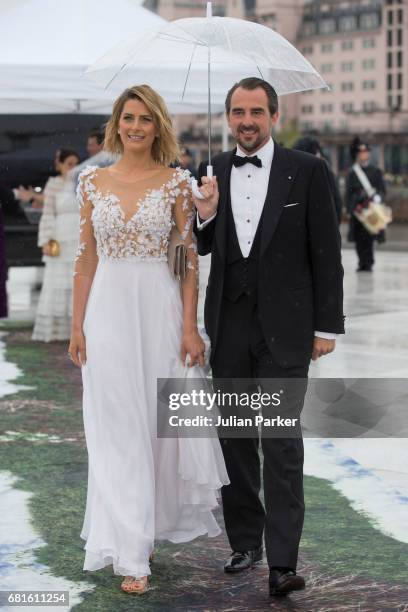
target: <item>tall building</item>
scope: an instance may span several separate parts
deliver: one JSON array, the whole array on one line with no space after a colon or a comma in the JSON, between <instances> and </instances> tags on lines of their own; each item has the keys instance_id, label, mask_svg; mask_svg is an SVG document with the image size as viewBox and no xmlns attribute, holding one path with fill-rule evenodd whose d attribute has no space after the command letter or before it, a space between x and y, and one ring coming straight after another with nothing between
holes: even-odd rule
<instances>
[{"instance_id":1,"label":"tall building","mask_svg":"<svg viewBox=\"0 0 408 612\"><path fill-rule=\"evenodd\" d=\"M344 167L348 156L345 144L356 133L363 134L374 143L378 144L377 156L380 164L393 171L408 170L408 75L407 71L408 13L406 3L402 0L314 0L304 5L301 24L297 39L297 46L316 68L330 86L330 91L321 90L299 94L298 118L300 131L316 131L322 134L326 142L331 143L336 165Z\"/></svg>"}]
</instances>

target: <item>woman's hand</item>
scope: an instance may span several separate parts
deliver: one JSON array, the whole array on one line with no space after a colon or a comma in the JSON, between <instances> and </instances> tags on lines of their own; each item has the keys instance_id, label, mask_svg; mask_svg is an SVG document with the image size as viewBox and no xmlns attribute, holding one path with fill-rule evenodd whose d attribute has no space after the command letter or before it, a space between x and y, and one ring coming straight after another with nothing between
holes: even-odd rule
<instances>
[{"instance_id":1,"label":"woman's hand","mask_svg":"<svg viewBox=\"0 0 408 612\"><path fill-rule=\"evenodd\" d=\"M72 331L70 341L68 352L71 359L74 364L78 367L86 364L86 343L84 335L82 331Z\"/></svg>"},{"instance_id":2,"label":"woman's hand","mask_svg":"<svg viewBox=\"0 0 408 612\"><path fill-rule=\"evenodd\" d=\"M35 192L31 186L30 187L26 189L25 187L20 185L17 190L18 195L17 196L18 199L24 203L28 203L34 198L35 194Z\"/></svg>"},{"instance_id":3,"label":"woman's hand","mask_svg":"<svg viewBox=\"0 0 408 612\"><path fill-rule=\"evenodd\" d=\"M48 243L42 246L42 251L43 255L51 256L51 248L49 244Z\"/></svg>"},{"instance_id":4,"label":"woman's hand","mask_svg":"<svg viewBox=\"0 0 408 612\"><path fill-rule=\"evenodd\" d=\"M192 367L197 364L204 368L204 362L205 346L204 342L199 334L197 330L191 332L183 334L181 348L181 358L183 365L186 365L186 357L188 353L190 356L190 361L188 364L189 367Z\"/></svg>"}]
</instances>

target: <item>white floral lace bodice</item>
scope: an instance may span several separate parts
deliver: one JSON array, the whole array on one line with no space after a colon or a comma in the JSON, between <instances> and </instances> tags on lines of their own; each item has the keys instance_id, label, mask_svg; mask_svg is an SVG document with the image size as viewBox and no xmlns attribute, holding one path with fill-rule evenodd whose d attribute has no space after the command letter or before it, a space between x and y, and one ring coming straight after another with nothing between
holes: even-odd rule
<instances>
[{"instance_id":1,"label":"white floral lace bodice","mask_svg":"<svg viewBox=\"0 0 408 612\"><path fill-rule=\"evenodd\" d=\"M151 179L130 183L119 181L113 177L109 170L90 166L80 173L77 193L80 209L80 236L74 274L93 276L99 259L139 259L147 261L167 261L169 238L173 227L177 227L187 248L188 273L197 274L197 255L195 237L193 233L194 209L189 182L189 173L180 169L162 168Z\"/></svg>"}]
</instances>

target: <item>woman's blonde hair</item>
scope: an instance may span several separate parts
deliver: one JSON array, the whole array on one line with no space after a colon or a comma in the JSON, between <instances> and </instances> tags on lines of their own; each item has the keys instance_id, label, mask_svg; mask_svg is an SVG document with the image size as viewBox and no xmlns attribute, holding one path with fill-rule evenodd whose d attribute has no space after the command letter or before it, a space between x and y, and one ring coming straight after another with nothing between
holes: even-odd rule
<instances>
[{"instance_id":1,"label":"woman's blonde hair","mask_svg":"<svg viewBox=\"0 0 408 612\"><path fill-rule=\"evenodd\" d=\"M152 148L152 157L156 162L167 166L178 160L180 155L179 146L169 113L162 97L148 85L144 84L130 87L123 92L117 99L114 104L111 118L106 125L104 145L105 150L112 153L123 153L123 144L118 133L119 122L125 103L129 100L139 100L144 103L152 115L154 124L158 131L158 134L153 143Z\"/></svg>"}]
</instances>

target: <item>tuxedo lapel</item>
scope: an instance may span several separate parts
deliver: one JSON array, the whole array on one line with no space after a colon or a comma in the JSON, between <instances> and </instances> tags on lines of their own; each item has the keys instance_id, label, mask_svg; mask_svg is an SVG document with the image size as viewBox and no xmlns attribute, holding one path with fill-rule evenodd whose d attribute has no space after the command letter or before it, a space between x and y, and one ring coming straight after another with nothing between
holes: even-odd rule
<instances>
[{"instance_id":1,"label":"tuxedo lapel","mask_svg":"<svg viewBox=\"0 0 408 612\"><path fill-rule=\"evenodd\" d=\"M216 174L218 181L220 195L217 216L217 220L215 232L216 243L222 260L225 260L226 256L226 231L227 217L228 201L230 197L230 182L232 163L232 158L236 151L236 149L226 155L216 169Z\"/></svg>"},{"instance_id":2,"label":"tuxedo lapel","mask_svg":"<svg viewBox=\"0 0 408 612\"><path fill-rule=\"evenodd\" d=\"M286 150L275 142L275 146L274 153L263 212L263 220L261 236L260 256L262 256L269 244L272 238L279 220L284 205L286 201L296 176L297 168L287 159Z\"/></svg>"}]
</instances>

